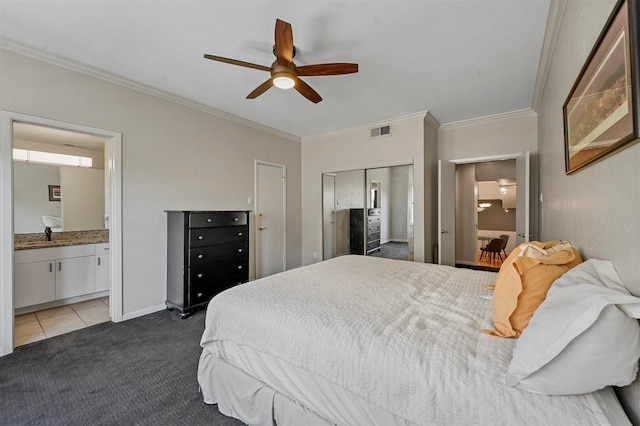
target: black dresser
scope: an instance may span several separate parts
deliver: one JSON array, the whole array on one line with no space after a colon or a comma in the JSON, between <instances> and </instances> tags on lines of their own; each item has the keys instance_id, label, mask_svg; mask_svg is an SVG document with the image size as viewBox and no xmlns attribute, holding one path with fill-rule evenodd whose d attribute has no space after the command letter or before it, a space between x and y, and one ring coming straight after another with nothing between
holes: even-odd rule
<instances>
[{"instance_id":1,"label":"black dresser","mask_svg":"<svg viewBox=\"0 0 640 426\"><path fill-rule=\"evenodd\" d=\"M380 249L381 212L379 208L372 208L364 209L360 208L350 209L350 254L365 254L365 246L367 254Z\"/></svg>"},{"instance_id":2,"label":"black dresser","mask_svg":"<svg viewBox=\"0 0 640 426\"><path fill-rule=\"evenodd\" d=\"M367 211L367 241L366 239L367 254L376 251L380 251L381 247L380 243L381 227L381 208L368 208Z\"/></svg>"},{"instance_id":3,"label":"black dresser","mask_svg":"<svg viewBox=\"0 0 640 426\"><path fill-rule=\"evenodd\" d=\"M166 304L168 309L178 311L184 319L193 311L205 307L212 297L223 290L248 281L249 257L249 211L167 211L167 299Z\"/></svg>"}]
</instances>

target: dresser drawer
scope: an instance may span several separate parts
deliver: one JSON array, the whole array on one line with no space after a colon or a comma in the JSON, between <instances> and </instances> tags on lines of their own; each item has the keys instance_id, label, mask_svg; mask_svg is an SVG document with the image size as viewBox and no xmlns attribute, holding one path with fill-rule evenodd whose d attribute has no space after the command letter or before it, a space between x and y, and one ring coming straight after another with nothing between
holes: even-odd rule
<instances>
[{"instance_id":1,"label":"dresser drawer","mask_svg":"<svg viewBox=\"0 0 640 426\"><path fill-rule=\"evenodd\" d=\"M193 267L214 262L232 262L241 260L245 260L248 256L248 241L241 241L236 243L197 247L189 249L189 261L188 266Z\"/></svg>"},{"instance_id":2,"label":"dresser drawer","mask_svg":"<svg viewBox=\"0 0 640 426\"><path fill-rule=\"evenodd\" d=\"M369 224L376 223L380 223L381 221L381 217L379 216L369 216L368 218L368 222Z\"/></svg>"},{"instance_id":3,"label":"dresser drawer","mask_svg":"<svg viewBox=\"0 0 640 426\"><path fill-rule=\"evenodd\" d=\"M380 216L381 214L381 209L379 208L370 208L368 209L367 210L367 216Z\"/></svg>"},{"instance_id":4,"label":"dresser drawer","mask_svg":"<svg viewBox=\"0 0 640 426\"><path fill-rule=\"evenodd\" d=\"M376 232L380 232L380 223L369 223L367 227L367 232L369 233Z\"/></svg>"},{"instance_id":5,"label":"dresser drawer","mask_svg":"<svg viewBox=\"0 0 640 426\"><path fill-rule=\"evenodd\" d=\"M199 247L212 245L225 244L235 242L239 242L248 241L248 231L247 226L239 226L237 227L232 226L228 227L189 229L189 242L191 247Z\"/></svg>"},{"instance_id":6,"label":"dresser drawer","mask_svg":"<svg viewBox=\"0 0 640 426\"><path fill-rule=\"evenodd\" d=\"M244 259L239 259L228 262L218 262L211 264L195 267L189 269L189 287L206 284L208 285L220 282L226 283L230 281L238 282L246 282L248 279L248 262L246 258Z\"/></svg>"},{"instance_id":7,"label":"dresser drawer","mask_svg":"<svg viewBox=\"0 0 640 426\"><path fill-rule=\"evenodd\" d=\"M367 242L367 251L368 251L380 248L380 244L379 240L374 240L376 241L371 241Z\"/></svg>"},{"instance_id":8,"label":"dresser drawer","mask_svg":"<svg viewBox=\"0 0 640 426\"><path fill-rule=\"evenodd\" d=\"M380 232L372 232L367 235L367 240L370 241L379 240L380 238Z\"/></svg>"},{"instance_id":9,"label":"dresser drawer","mask_svg":"<svg viewBox=\"0 0 640 426\"><path fill-rule=\"evenodd\" d=\"M215 227L228 226L247 225L247 216L246 212L201 212L197 213L191 213L189 216L189 228L200 228Z\"/></svg>"}]
</instances>

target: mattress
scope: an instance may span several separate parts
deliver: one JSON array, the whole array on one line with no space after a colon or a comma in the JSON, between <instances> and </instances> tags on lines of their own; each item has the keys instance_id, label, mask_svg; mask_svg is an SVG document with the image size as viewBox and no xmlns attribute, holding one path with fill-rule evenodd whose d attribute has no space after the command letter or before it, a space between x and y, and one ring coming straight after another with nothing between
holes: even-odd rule
<instances>
[{"instance_id":1,"label":"mattress","mask_svg":"<svg viewBox=\"0 0 640 426\"><path fill-rule=\"evenodd\" d=\"M266 388L297 403L333 424L581 424L629 424L611 389L585 395L554 397L533 394L504 386L503 380L516 340L485 335L482 330L490 327L490 292L481 285L492 282L495 275L487 272L361 256L344 256L238 286L217 295L208 306L205 331L201 340L203 351L198 378L207 403L216 403L223 391L210 377L215 359L255 379Z\"/></svg>"}]
</instances>

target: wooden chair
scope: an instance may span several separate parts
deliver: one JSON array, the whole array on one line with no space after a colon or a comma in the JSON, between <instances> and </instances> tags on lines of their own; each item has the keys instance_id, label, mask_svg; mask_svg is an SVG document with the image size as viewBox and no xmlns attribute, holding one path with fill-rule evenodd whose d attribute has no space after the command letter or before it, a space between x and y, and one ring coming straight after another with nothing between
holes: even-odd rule
<instances>
[{"instance_id":1,"label":"wooden chair","mask_svg":"<svg viewBox=\"0 0 640 426\"><path fill-rule=\"evenodd\" d=\"M490 256L491 261L493 262L496 254L497 254L502 262L502 252L505 245L505 241L501 238L497 238L491 240L485 247L481 248L481 254L480 259L482 260L485 255Z\"/></svg>"},{"instance_id":2,"label":"wooden chair","mask_svg":"<svg viewBox=\"0 0 640 426\"><path fill-rule=\"evenodd\" d=\"M505 234L501 235L500 234L500 238L504 240L504 245L502 251L505 255L506 258L507 254L505 250L509 239L509 235Z\"/></svg>"}]
</instances>

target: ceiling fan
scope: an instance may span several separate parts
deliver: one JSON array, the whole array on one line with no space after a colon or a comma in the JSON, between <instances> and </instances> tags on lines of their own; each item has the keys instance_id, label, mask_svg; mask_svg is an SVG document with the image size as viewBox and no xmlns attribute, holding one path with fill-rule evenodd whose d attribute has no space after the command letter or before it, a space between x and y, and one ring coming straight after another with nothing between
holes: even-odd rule
<instances>
[{"instance_id":1,"label":"ceiling fan","mask_svg":"<svg viewBox=\"0 0 640 426\"><path fill-rule=\"evenodd\" d=\"M253 99L261 95L274 85L279 88L286 89L294 88L307 99L315 103L321 102L322 98L315 90L298 77L303 76L322 76L348 74L358 72L358 64L348 63L333 63L297 66L292 61L295 55L291 24L277 18L275 28L275 44L273 50L276 59L270 67L213 55L205 54L204 58L227 63L270 72L271 78L260 85L248 95L246 99Z\"/></svg>"}]
</instances>

